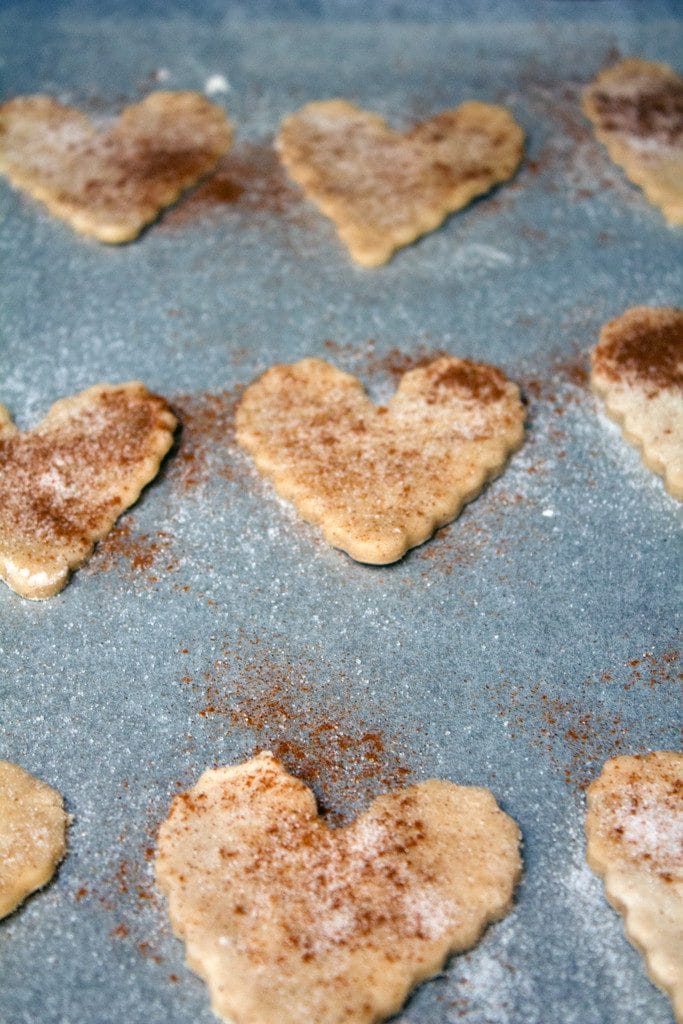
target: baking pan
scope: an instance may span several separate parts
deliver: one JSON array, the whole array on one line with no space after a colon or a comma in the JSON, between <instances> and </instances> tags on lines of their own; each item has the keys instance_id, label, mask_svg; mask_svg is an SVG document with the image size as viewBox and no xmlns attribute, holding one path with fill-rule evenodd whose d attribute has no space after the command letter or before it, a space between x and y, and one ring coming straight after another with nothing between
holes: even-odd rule
<instances>
[{"instance_id":1,"label":"baking pan","mask_svg":"<svg viewBox=\"0 0 683 1024\"><path fill-rule=\"evenodd\" d=\"M583 789L608 756L674 746L678 742L679 508L603 414L586 387L587 354L604 322L633 304L680 304L682 241L596 144L578 106L581 85L622 53L675 62L682 49L676 4L342 4L314 5L9 4L0 9L2 95L46 91L103 119L155 88L209 90L237 126L235 146L216 177L168 212L135 243L114 249L81 239L29 199L0 184L0 398L23 427L36 422L53 401L97 382L139 379L172 401L184 426L175 452L138 503L57 598L32 604L0 588L0 756L19 762L61 790L72 815L68 855L53 883L0 925L0 1019L8 1024L208 1024L212 1019L205 987L186 967L152 880L153 835L173 795L209 765L233 762L269 746L310 783L333 823L346 821L385 788L432 776L488 786L523 830L525 869L514 912L413 996L399 1018L402 1024L665 1024L672 1016L584 860ZM493 362L521 384L528 404L528 439L507 469L450 527L391 567L367 567L328 547L256 473L232 442L233 408L243 386L270 365L315 353L360 376L377 401L388 397L402 371L436 350ZM526 160L512 183L481 199L374 272L353 266L329 223L288 184L271 152L272 137L282 116L309 100L340 95L380 112L399 128L471 97L508 105L528 133Z\"/></svg>"}]
</instances>

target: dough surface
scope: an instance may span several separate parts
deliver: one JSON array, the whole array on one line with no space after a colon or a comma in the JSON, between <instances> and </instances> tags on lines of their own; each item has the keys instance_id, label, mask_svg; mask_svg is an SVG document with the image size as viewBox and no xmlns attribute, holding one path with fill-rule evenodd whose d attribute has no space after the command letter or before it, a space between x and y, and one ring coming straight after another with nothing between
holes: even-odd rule
<instances>
[{"instance_id":1,"label":"dough surface","mask_svg":"<svg viewBox=\"0 0 683 1024\"><path fill-rule=\"evenodd\" d=\"M174 930L185 941L188 965L208 982L214 1012L235 1024L372 1024L398 1011L412 986L438 972L448 954L468 949L476 943L487 924L504 916L511 908L514 887L520 877L519 830L487 790L433 780L382 796L348 828L331 830L318 815L313 793L267 752L239 766L207 770L192 789L176 798L159 832L156 871L158 883L167 896Z\"/></svg>"},{"instance_id":2,"label":"dough surface","mask_svg":"<svg viewBox=\"0 0 683 1024\"><path fill-rule=\"evenodd\" d=\"M620 424L625 438L640 449L643 460L648 467L664 478L666 488L676 499L683 500L683 310L667 307L633 307L603 327L598 344L592 353L591 385L603 399L607 413Z\"/></svg>"},{"instance_id":3,"label":"dough surface","mask_svg":"<svg viewBox=\"0 0 683 1024\"><path fill-rule=\"evenodd\" d=\"M622 167L629 179L642 188L649 201L660 208L668 222L674 225L683 225L683 79L669 65L632 58L624 60L601 72L584 92L583 101L584 111L592 122L596 137L605 145L612 160Z\"/></svg>"},{"instance_id":4,"label":"dough surface","mask_svg":"<svg viewBox=\"0 0 683 1024\"><path fill-rule=\"evenodd\" d=\"M601 774L588 789L588 810L586 818L587 858L590 866L604 881L607 898L624 917L627 936L644 956L649 976L671 998L677 1022L683 1021L683 754L671 751L660 751L641 756L623 756L607 761Z\"/></svg>"},{"instance_id":5,"label":"dough surface","mask_svg":"<svg viewBox=\"0 0 683 1024\"><path fill-rule=\"evenodd\" d=\"M49 882L66 851L66 829L68 821L60 794L50 786L16 765L5 761L0 761L0 918L7 916L22 903L27 896Z\"/></svg>"},{"instance_id":6,"label":"dough surface","mask_svg":"<svg viewBox=\"0 0 683 1024\"><path fill-rule=\"evenodd\" d=\"M512 176L522 158L524 133L504 107L473 101L443 112L403 133L392 130L380 115L362 110L344 99L311 102L283 120L277 140L278 153L290 176L333 223L354 260L367 268L384 264L396 249L437 228L448 215Z\"/></svg>"},{"instance_id":7,"label":"dough surface","mask_svg":"<svg viewBox=\"0 0 683 1024\"><path fill-rule=\"evenodd\" d=\"M303 518L322 527L326 540L362 562L382 564L400 559L408 549L427 540L436 529L455 518L461 510L504 465L510 453L523 442L525 416L518 389L495 367L445 356L404 375L398 389L386 406L373 406L358 379L315 357L271 368L246 390L236 413L236 439L252 455L260 471L272 479L280 496L292 500Z\"/></svg>"},{"instance_id":8,"label":"dough surface","mask_svg":"<svg viewBox=\"0 0 683 1024\"><path fill-rule=\"evenodd\" d=\"M45 95L19 97L0 105L0 169L13 184L44 203L51 213L69 223L76 231L107 243L122 243L132 240L167 206L176 201L182 192L212 170L231 144L232 128L222 109L195 92L157 92L126 108L110 128L100 132L84 114Z\"/></svg>"},{"instance_id":9,"label":"dough surface","mask_svg":"<svg viewBox=\"0 0 683 1024\"><path fill-rule=\"evenodd\" d=\"M12 423L6 409L0 405L0 578L24 598L47 598L64 587L70 572L80 566L90 555L96 542L108 533L120 514L136 501L143 487L157 474L161 460L171 447L176 421L164 399L151 394L139 381L118 385L101 384L54 404L42 422L28 432L20 432Z\"/></svg>"}]
</instances>

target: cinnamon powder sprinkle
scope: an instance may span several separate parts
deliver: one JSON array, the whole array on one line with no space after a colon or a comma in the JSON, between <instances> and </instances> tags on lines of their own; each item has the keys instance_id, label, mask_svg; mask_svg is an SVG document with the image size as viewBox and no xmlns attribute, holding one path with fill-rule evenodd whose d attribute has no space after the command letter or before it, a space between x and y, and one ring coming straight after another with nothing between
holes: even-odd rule
<instances>
[{"instance_id":1,"label":"cinnamon powder sprinkle","mask_svg":"<svg viewBox=\"0 0 683 1024\"><path fill-rule=\"evenodd\" d=\"M127 579L141 581L151 585L158 583L163 575L177 571L179 567L178 557L173 553L173 536L166 530L159 530L152 534L136 533L136 521L134 516L130 515L115 526L111 532L100 544L85 572L107 572L115 569Z\"/></svg>"},{"instance_id":2,"label":"cinnamon powder sprinkle","mask_svg":"<svg viewBox=\"0 0 683 1024\"><path fill-rule=\"evenodd\" d=\"M498 687L486 686L497 709L498 716L506 721L511 739L524 738L530 745L546 754L553 768L561 774L568 786L583 791L595 775L595 770L606 758L619 754L628 747L629 730L621 715L603 708L592 702L590 708L573 699L564 699L544 691L542 684L536 683L528 688L504 683Z\"/></svg>"},{"instance_id":3,"label":"cinnamon powder sprinkle","mask_svg":"<svg viewBox=\"0 0 683 1024\"><path fill-rule=\"evenodd\" d=\"M223 648L222 655L204 671L201 681L184 683L192 686L199 699L198 716L224 729L226 722L235 729L248 729L255 738L254 753L267 748L294 774L313 789L330 821L338 822L344 819L345 809L354 803L366 802L382 791L407 784L413 773L404 758L405 742L402 737L392 734L356 709L347 679L338 671L329 685L322 688L324 699L320 700L321 689L306 681L316 666L303 663L280 662L253 637Z\"/></svg>"},{"instance_id":4,"label":"cinnamon powder sprinkle","mask_svg":"<svg viewBox=\"0 0 683 1024\"><path fill-rule=\"evenodd\" d=\"M399 382L401 377L409 371L427 366L439 358L447 357L449 353L442 349L432 349L421 345L409 352L393 347L386 352L375 355L373 343L369 342L364 365L365 374L369 376L384 375L389 377L396 386Z\"/></svg>"},{"instance_id":5,"label":"cinnamon powder sprinkle","mask_svg":"<svg viewBox=\"0 0 683 1024\"><path fill-rule=\"evenodd\" d=\"M428 564L428 572L435 570L449 576L456 570L471 565L484 555L490 554L497 558L505 558L510 550L511 541L504 531L506 521L511 512L516 509L529 507L530 501L518 492L495 491L487 493L476 514L465 514L457 523L445 527L436 532L432 542L417 549L415 557Z\"/></svg>"},{"instance_id":6,"label":"cinnamon powder sprinkle","mask_svg":"<svg viewBox=\"0 0 683 1024\"><path fill-rule=\"evenodd\" d=\"M173 229L209 217L223 206L251 212L291 216L304 210L304 205L300 194L289 182L270 141L258 142L241 142L221 159L214 172L177 206L170 210L163 222L163 227Z\"/></svg>"},{"instance_id":7,"label":"cinnamon powder sprinkle","mask_svg":"<svg viewBox=\"0 0 683 1024\"><path fill-rule=\"evenodd\" d=\"M240 385L220 392L201 392L176 395L172 400L172 407L181 425L177 449L168 467L167 478L185 493L204 486L212 476L229 481L233 480L237 472L234 441L234 422L235 410L245 386Z\"/></svg>"},{"instance_id":8,"label":"cinnamon powder sprinkle","mask_svg":"<svg viewBox=\"0 0 683 1024\"><path fill-rule=\"evenodd\" d=\"M676 648L669 648L658 656L651 652L645 652L641 657L630 659L627 666L630 670L628 680L623 687L627 692L637 685L645 685L651 688L665 684L683 684L683 675L680 662L680 650Z\"/></svg>"}]
</instances>

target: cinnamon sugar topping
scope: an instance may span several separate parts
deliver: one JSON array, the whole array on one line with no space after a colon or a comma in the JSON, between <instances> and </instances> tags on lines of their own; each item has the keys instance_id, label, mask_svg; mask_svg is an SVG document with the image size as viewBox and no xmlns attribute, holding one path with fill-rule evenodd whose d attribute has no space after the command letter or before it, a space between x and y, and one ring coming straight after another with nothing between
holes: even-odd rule
<instances>
[{"instance_id":1,"label":"cinnamon sugar topping","mask_svg":"<svg viewBox=\"0 0 683 1024\"><path fill-rule=\"evenodd\" d=\"M66 832L68 820L60 794L49 785L15 764L0 759L0 919L11 913L31 893L45 885L52 877L57 866L66 853Z\"/></svg>"},{"instance_id":2,"label":"cinnamon sugar topping","mask_svg":"<svg viewBox=\"0 0 683 1024\"><path fill-rule=\"evenodd\" d=\"M391 130L382 118L341 99L309 103L283 120L277 140L277 149L288 172L325 215L332 219L355 260L366 267L384 264L395 250L437 227L448 215L512 176L521 159L524 132L505 108L473 101L440 113L403 134Z\"/></svg>"},{"instance_id":3,"label":"cinnamon sugar topping","mask_svg":"<svg viewBox=\"0 0 683 1024\"><path fill-rule=\"evenodd\" d=\"M475 497L487 479L500 471L509 453L522 442L524 413L517 388L494 367L446 356L405 374L395 395L386 406L372 406L358 380L318 359L306 359L292 366L275 366L247 389L236 413L237 441L253 455L258 468L272 477L280 494L293 500L304 518L322 525L327 540L363 562L386 563L401 557L407 549L425 541L436 528L456 517L465 501Z\"/></svg>"},{"instance_id":4,"label":"cinnamon sugar topping","mask_svg":"<svg viewBox=\"0 0 683 1024\"><path fill-rule=\"evenodd\" d=\"M332 831L318 816L310 790L286 772L268 752L243 765L206 771L192 790L177 797L159 833L156 877L169 899L170 916L176 930L186 940L188 959L209 983L214 1011L238 1024L257 1019L265 1024L298 1024L305 1019L324 1024L370 1024L396 1012L413 984L438 970L448 952L473 946L488 921L506 914L520 870L518 830L486 790L465 788L434 780L381 797L353 825Z\"/></svg>"},{"instance_id":5,"label":"cinnamon sugar topping","mask_svg":"<svg viewBox=\"0 0 683 1024\"><path fill-rule=\"evenodd\" d=\"M651 979L671 997L676 1020L683 1019L683 754L673 751L656 751L643 756L619 757L606 762L600 775L589 788L586 827L588 864L604 879L606 896L625 917L627 935L644 955Z\"/></svg>"},{"instance_id":6,"label":"cinnamon sugar topping","mask_svg":"<svg viewBox=\"0 0 683 1024\"><path fill-rule=\"evenodd\" d=\"M52 213L67 221L74 229L104 242L117 243L131 240L168 205L175 201L184 190L212 169L231 143L231 127L222 110L194 92L154 92L140 103L127 107L112 127L100 133L82 113L45 96L19 97L0 106L0 168L12 183L44 202Z\"/></svg>"},{"instance_id":7,"label":"cinnamon sugar topping","mask_svg":"<svg viewBox=\"0 0 683 1024\"><path fill-rule=\"evenodd\" d=\"M604 327L598 344L593 352L591 382L594 390L604 398L606 411L622 425L625 436L641 448L643 460L654 471L663 476L668 491L675 497L683 501L683 309L634 307Z\"/></svg>"},{"instance_id":8,"label":"cinnamon sugar topping","mask_svg":"<svg viewBox=\"0 0 683 1024\"><path fill-rule=\"evenodd\" d=\"M621 132L633 136L655 140L665 145L677 145L683 142L683 83L679 81L651 82L645 80L641 91L618 94L597 89L593 94L593 100L604 130Z\"/></svg>"},{"instance_id":9,"label":"cinnamon sugar topping","mask_svg":"<svg viewBox=\"0 0 683 1024\"><path fill-rule=\"evenodd\" d=\"M31 597L49 597L65 584L69 569L77 568L87 557L94 546L111 528L119 514L136 500L142 488L156 474L161 460L171 444L175 420L163 399L149 393L139 382L117 386L101 385L55 404L44 421L28 433L19 433L0 406L0 575L20 594Z\"/></svg>"},{"instance_id":10,"label":"cinnamon sugar topping","mask_svg":"<svg viewBox=\"0 0 683 1024\"><path fill-rule=\"evenodd\" d=\"M636 307L606 326L593 356L593 370L615 381L636 382L645 387L650 395L665 389L677 389L683 396L683 310L671 308L658 309L646 307Z\"/></svg>"},{"instance_id":11,"label":"cinnamon sugar topping","mask_svg":"<svg viewBox=\"0 0 683 1024\"><path fill-rule=\"evenodd\" d=\"M666 882L678 875L683 881L683 755L655 753L647 755L619 758L608 763L601 784L591 788L591 800L592 812L599 822L600 833L605 842L618 849L621 855L629 861L657 874Z\"/></svg>"},{"instance_id":12,"label":"cinnamon sugar topping","mask_svg":"<svg viewBox=\"0 0 683 1024\"><path fill-rule=\"evenodd\" d=\"M605 145L612 160L621 166L632 181L643 189L648 199L660 208L669 222L676 225L683 224L683 78L669 65L633 58L624 60L602 71L585 91L583 98L584 111L593 123L596 136Z\"/></svg>"}]
</instances>

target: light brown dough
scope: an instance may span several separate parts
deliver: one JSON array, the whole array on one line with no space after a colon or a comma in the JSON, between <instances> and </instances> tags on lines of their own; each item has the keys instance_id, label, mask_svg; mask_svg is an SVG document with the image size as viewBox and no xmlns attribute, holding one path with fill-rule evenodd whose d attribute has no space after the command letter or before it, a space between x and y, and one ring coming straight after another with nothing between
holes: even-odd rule
<instances>
[{"instance_id":1,"label":"light brown dough","mask_svg":"<svg viewBox=\"0 0 683 1024\"><path fill-rule=\"evenodd\" d=\"M17 186L47 205L50 212L69 223L77 231L107 243L122 243L133 239L187 188L211 171L230 145L233 130L222 109L195 92L156 92L126 109L108 130L99 132L87 116L44 95L20 97L0 105L0 170Z\"/></svg>"},{"instance_id":2,"label":"light brown dough","mask_svg":"<svg viewBox=\"0 0 683 1024\"><path fill-rule=\"evenodd\" d=\"M474 101L443 112L404 133L391 130L381 116L361 109L344 99L309 103L283 120L276 145L284 167L319 209L334 222L339 235L356 261L367 268L385 264L394 251L439 226L447 216L513 175L522 157L524 132L505 108Z\"/></svg>"},{"instance_id":3,"label":"light brown dough","mask_svg":"<svg viewBox=\"0 0 683 1024\"><path fill-rule=\"evenodd\" d=\"M15 764L0 760L0 918L7 916L31 893L45 885L52 877L57 866L66 853L66 829L68 821L60 794L51 787Z\"/></svg>"},{"instance_id":4,"label":"light brown dough","mask_svg":"<svg viewBox=\"0 0 683 1024\"><path fill-rule=\"evenodd\" d=\"M604 400L607 413L620 424L625 438L640 448L643 460L648 467L663 477L668 491L679 500L683 500L683 310L666 307L633 307L603 327L598 344L592 353L591 385Z\"/></svg>"},{"instance_id":5,"label":"light brown dough","mask_svg":"<svg viewBox=\"0 0 683 1024\"><path fill-rule=\"evenodd\" d=\"M241 765L205 771L192 790L177 797L159 832L156 876L168 898L170 916L176 933L185 940L188 965L208 982L214 1012L235 1024L369 1024L395 1014L414 985L438 972L448 954L468 949L476 943L487 924L504 916L511 909L513 890L520 876L519 831L514 821L501 811L489 791L433 780L381 797L349 827L332 831L318 815L314 798L308 787L288 774L268 752Z\"/></svg>"},{"instance_id":6,"label":"light brown dough","mask_svg":"<svg viewBox=\"0 0 683 1024\"><path fill-rule=\"evenodd\" d=\"M436 529L455 518L465 503L473 499L489 479L500 473L510 453L521 444L524 434L524 411L517 388L495 367L447 356L405 374L387 406L373 406L358 379L314 357L272 368L246 389L236 413L236 440L251 453L260 471L272 478L279 495L293 501L304 519L320 525L328 541L362 562L382 564L400 559L408 549L425 541Z\"/></svg>"},{"instance_id":7,"label":"light brown dough","mask_svg":"<svg viewBox=\"0 0 683 1024\"><path fill-rule=\"evenodd\" d=\"M176 420L164 399L150 393L139 381L118 385L98 385L54 404L40 424L24 434L12 424L7 410L0 405L0 577L22 597L45 598L57 593L66 583L70 571L79 567L90 555L96 542L108 533L121 513L136 501L143 487L157 474L162 459L171 446Z\"/></svg>"},{"instance_id":8,"label":"light brown dough","mask_svg":"<svg viewBox=\"0 0 683 1024\"><path fill-rule=\"evenodd\" d=\"M606 147L611 159L622 167L630 180L642 188L648 199L662 210L668 222L675 225L683 225L683 79L669 65L632 58L624 60L601 72L584 92L583 105L585 113L593 123L595 135Z\"/></svg>"},{"instance_id":9,"label":"light brown dough","mask_svg":"<svg viewBox=\"0 0 683 1024\"><path fill-rule=\"evenodd\" d=\"M644 956L649 977L671 997L677 1022L683 1022L683 754L671 751L661 751L642 756L623 756L606 761L600 776L588 789L588 810L586 818L587 858L590 866L604 881L607 898L624 917L627 936Z\"/></svg>"}]
</instances>

